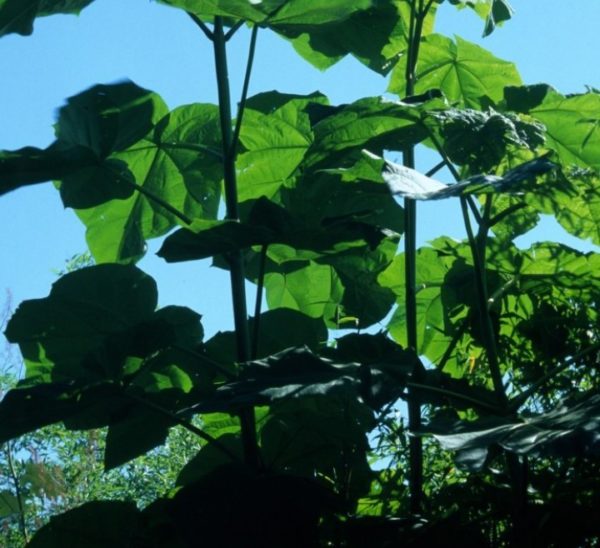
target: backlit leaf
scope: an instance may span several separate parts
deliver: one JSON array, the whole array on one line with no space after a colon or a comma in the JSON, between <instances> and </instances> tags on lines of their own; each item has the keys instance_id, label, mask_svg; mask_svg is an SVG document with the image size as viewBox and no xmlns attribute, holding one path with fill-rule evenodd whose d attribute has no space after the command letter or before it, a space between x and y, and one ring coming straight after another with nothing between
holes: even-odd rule
<instances>
[{"instance_id":1,"label":"backlit leaf","mask_svg":"<svg viewBox=\"0 0 600 548\"><path fill-rule=\"evenodd\" d=\"M504 86L519 85L521 80L514 64L497 58L481 47L457 36L455 41L437 34L432 34L424 39L421 45L415 89L415 93L424 93L432 89L440 89L450 102L476 109L495 104L503 98ZM402 97L406 95L405 82L406 56L400 59L393 72L389 87L390 91Z\"/></svg>"}]
</instances>

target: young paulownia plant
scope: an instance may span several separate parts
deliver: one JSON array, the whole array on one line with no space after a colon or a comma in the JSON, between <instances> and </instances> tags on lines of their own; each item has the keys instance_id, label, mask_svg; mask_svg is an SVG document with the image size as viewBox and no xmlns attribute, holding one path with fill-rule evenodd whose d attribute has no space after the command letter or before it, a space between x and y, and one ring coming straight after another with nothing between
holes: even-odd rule
<instances>
[{"instance_id":1,"label":"young paulownia plant","mask_svg":"<svg viewBox=\"0 0 600 548\"><path fill-rule=\"evenodd\" d=\"M578 545L597 536L597 490L579 490L579 481L597 481L598 420L596 352L599 256L547 241L520 250L513 240L535 226L541 214L552 214L571 234L598 242L598 164L600 97L595 91L565 97L546 85L524 86L514 65L465 40L435 34L434 21L441 0L215 0L161 1L184 12L213 47L218 104L190 104L170 110L158 94L129 81L96 85L68 99L58 113L55 142L45 149L30 147L0 153L0 193L54 180L64 205L73 208L86 227L88 244L97 264L62 276L45 298L22 302L6 328L7 339L19 345L26 364L25 377L0 402L0 443L56 422L76 431L108 426L104 464L111 470L162 444L173 425L181 425L197 437L198 452L183 468L172 490L142 510L132 501L94 500L52 519L34 535L31 546L345 546L382 546L453 541L473 546L563 542ZM248 97L256 44L262 29L270 29L292 44L301 57L323 70L348 54L389 79L389 90L399 101L368 97L333 106L323 94L293 95L271 91ZM205 339L199 313L182 306L159 307L155 280L134 265L145 254L146 240L166 236L158 254L168 262L210 259L230 276L235 330ZM417 250L417 200L456 198L466 230L465 242L442 236ZM46 4L0 0L0 34L31 34L35 17L81 11L91 0ZM228 40L248 27L249 54L237 111L233 113L227 59ZM506 0L450 1L476 11L485 21L485 35L513 14ZM416 169L414 149L425 146L440 159ZM556 517L576 516L577 531L559 532ZM257 284L253 315L246 310L246 284ZM432 177L445 166L457 183L445 186ZM402 166L384 159L391 151L402 155ZM407 425L397 406L406 401Z\"/></svg>"}]
</instances>

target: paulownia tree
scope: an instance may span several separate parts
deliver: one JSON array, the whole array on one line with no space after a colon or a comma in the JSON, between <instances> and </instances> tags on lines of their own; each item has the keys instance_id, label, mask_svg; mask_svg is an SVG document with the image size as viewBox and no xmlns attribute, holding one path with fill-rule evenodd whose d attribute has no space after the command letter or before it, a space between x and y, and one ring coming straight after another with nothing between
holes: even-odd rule
<instances>
[{"instance_id":1,"label":"paulownia tree","mask_svg":"<svg viewBox=\"0 0 600 548\"><path fill-rule=\"evenodd\" d=\"M97 265L64 275L45 298L22 302L7 326L6 337L21 347L27 374L0 403L0 443L59 421L73 431L108 426L104 464L110 470L162 444L174 424L196 435L199 452L183 467L172 490L141 511L133 501L97 500L55 517L34 536L30 546L382 546L453 541L465 545L580 545L598 537L597 466L599 406L597 387L599 256L547 241L520 250L512 241L535 226L541 214L551 214L570 233L599 243L598 196L600 94L595 91L565 97L547 85L524 86L514 65L465 40L434 33L437 0L163 0L186 13L213 47L219 103L186 105L170 110L158 94L130 82L96 85L67 100L58 113L55 142L45 149L29 147L0 154L0 192L54 180L64 205L76 209ZM292 43L300 56L323 70L350 54L372 70L389 75L389 91L397 100L367 97L346 105L331 105L324 95L248 94L257 37L266 27ZM135 266L150 239L167 235L158 254L168 262L210 259L230 275L235 329L204 340L199 312L178 305L158 308L155 280ZM459 242L443 236L417 250L418 200L453 199L461 211L468 238ZM0 0L0 33L30 34L36 17L82 10L91 0L48 2ZM232 115L227 59L227 41L245 25L250 29L247 69L237 111ZM513 14L506 0L450 1L458 7L474 9L485 21L485 35ZM429 166L414 166L416 146L427 147L440 158ZM248 282L257 286L256 308L248 315L245 290ZM447 187L433 178L445 166L458 182ZM407 402L407 420L394 414L401 399ZM384 159L391 151L402 155L403 166ZM364 330L386 320L385 331Z\"/></svg>"}]
</instances>

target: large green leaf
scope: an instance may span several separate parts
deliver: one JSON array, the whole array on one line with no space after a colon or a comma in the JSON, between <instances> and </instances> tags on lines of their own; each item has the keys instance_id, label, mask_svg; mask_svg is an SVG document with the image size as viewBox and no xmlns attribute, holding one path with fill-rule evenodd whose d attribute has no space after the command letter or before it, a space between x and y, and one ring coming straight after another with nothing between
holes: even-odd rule
<instances>
[{"instance_id":1,"label":"large green leaf","mask_svg":"<svg viewBox=\"0 0 600 548\"><path fill-rule=\"evenodd\" d=\"M258 328L258 340L256 346L256 358L262 358L282 351L291 347L307 346L315 352L327 339L327 330L322 317L310 317L296 310L289 308L276 308L261 313L257 326L256 320L253 316L249 321L250 332L254 334ZM219 332L204 344L205 351L210 358L227 367L237 362L236 347L236 334L232 331Z\"/></svg>"},{"instance_id":2,"label":"large green leaf","mask_svg":"<svg viewBox=\"0 0 600 548\"><path fill-rule=\"evenodd\" d=\"M493 32L496 26L501 25L505 21L510 19L514 12L507 0L450 0L450 3L457 5L460 9L468 7L474 10L481 18L485 20L485 26L483 36L487 36Z\"/></svg>"},{"instance_id":3,"label":"large green leaf","mask_svg":"<svg viewBox=\"0 0 600 548\"><path fill-rule=\"evenodd\" d=\"M104 460L105 470L110 470L146 453L165 442L170 427L175 425L175 422L151 410L143 408L138 408L130 413L127 417L109 426L106 441Z\"/></svg>"},{"instance_id":4,"label":"large green leaf","mask_svg":"<svg viewBox=\"0 0 600 548\"><path fill-rule=\"evenodd\" d=\"M163 235L185 217L215 218L218 208L222 170L218 108L213 105L192 105L180 107L170 113L157 95L130 82L96 86L68 100L67 105L60 110L57 128L57 141L45 151L29 148L13 152L0 153L1 194L20 186L56 178L60 180L61 197L66 206L76 208L87 229L87 240L96 262L132 262L144 255L146 239ZM164 207L163 202L181 213L178 217Z\"/></svg>"},{"instance_id":5,"label":"large green leaf","mask_svg":"<svg viewBox=\"0 0 600 548\"><path fill-rule=\"evenodd\" d=\"M324 96L316 93L308 96L285 95L275 92L261 93L249 99L240 132L240 140L245 150L239 155L236 166L238 170L238 195L240 202L262 196L272 197L292 176L313 141L313 135L309 117L306 107L311 104L328 102Z\"/></svg>"},{"instance_id":6,"label":"large green leaf","mask_svg":"<svg viewBox=\"0 0 600 548\"><path fill-rule=\"evenodd\" d=\"M499 102L503 97L504 87L521 84L521 79L513 63L501 60L479 46L457 36L455 41L441 35L433 34L424 39L421 45L415 89L415 93L424 93L433 89L439 89L444 93L448 100L470 108L478 109ZM405 80L406 56L403 56L394 69L388 90L402 97L406 95Z\"/></svg>"},{"instance_id":7,"label":"large green leaf","mask_svg":"<svg viewBox=\"0 0 600 548\"><path fill-rule=\"evenodd\" d=\"M262 1L240 0L159 0L163 3L181 8L203 19L215 16L221 16L248 21L269 27L287 26L307 26L324 24L344 19L355 12L368 8L373 0L330 0L325 3L318 3L307 0L266 0Z\"/></svg>"},{"instance_id":8,"label":"large green leaf","mask_svg":"<svg viewBox=\"0 0 600 548\"><path fill-rule=\"evenodd\" d=\"M335 316L335 305L339 300L343 291L340 280L331 266L318 264L312 261L303 260L287 263L278 268L274 268L265 274L266 299L270 309L285 307L300 311L308 316L315 318L324 316L327 323L333 321Z\"/></svg>"},{"instance_id":9,"label":"large green leaf","mask_svg":"<svg viewBox=\"0 0 600 548\"><path fill-rule=\"evenodd\" d=\"M36 17L46 16L56 14L77 14L84 8L90 4L94 0L62 0L58 1L50 0L0 0L0 36L12 33L17 33L23 35L30 35L33 31L33 23Z\"/></svg>"},{"instance_id":10,"label":"large green leaf","mask_svg":"<svg viewBox=\"0 0 600 548\"><path fill-rule=\"evenodd\" d=\"M366 10L355 13L344 20L324 25L316 25L301 32L294 29L277 28L277 32L289 38L297 52L304 58L319 69L327 69L345 56L351 54L368 67L382 74L386 74L392 68L394 63L406 46L405 25L396 0L384 0L376 2Z\"/></svg>"},{"instance_id":11,"label":"large green leaf","mask_svg":"<svg viewBox=\"0 0 600 548\"><path fill-rule=\"evenodd\" d=\"M59 382L40 384L30 387L11 389L0 402L0 444L48 425L63 421L69 421L75 417L88 415L86 427L98 427L106 425L112 414L119 414L128 404L114 384L101 384L91 385L80 381L78 382Z\"/></svg>"},{"instance_id":12,"label":"large green leaf","mask_svg":"<svg viewBox=\"0 0 600 548\"><path fill-rule=\"evenodd\" d=\"M46 380L69 380L79 378L92 378L101 379L115 371L115 364L112 360L123 350L115 338L118 333L125 333L139 323L150 320L157 304L157 290L154 280L135 267L112 265L101 265L82 269L64 276L53 285L49 297L27 301L21 304L7 325L6 334L8 340L19 345L27 364L27 378Z\"/></svg>"},{"instance_id":13,"label":"large green leaf","mask_svg":"<svg viewBox=\"0 0 600 548\"><path fill-rule=\"evenodd\" d=\"M267 421L261 431L261 443L268 469L289 471L307 477L322 477L333 483L338 483L338 489L345 489L344 495L350 501L354 501L368 491L373 475L366 458L368 443L366 434L374 425L372 411L362 403L341 397L314 397L296 401L284 402L273 406ZM344 469L353 469L353 474L346 481L342 480Z\"/></svg>"},{"instance_id":14,"label":"large green leaf","mask_svg":"<svg viewBox=\"0 0 600 548\"><path fill-rule=\"evenodd\" d=\"M1 194L19 186L57 179L61 179L61 196L66 207L85 208L92 207L113 198L125 199L132 195L135 180L123 161L111 158L112 154L126 149L144 137L159 119L167 113L167 109L159 96L129 81L110 85L97 85L67 100L67 104L60 109L56 128L57 140L49 148L42 150L29 147L17 151L0 153L0 173L2 181Z\"/></svg>"},{"instance_id":15,"label":"large green leaf","mask_svg":"<svg viewBox=\"0 0 600 548\"><path fill-rule=\"evenodd\" d=\"M417 251L416 266L418 291L416 296L417 312L417 338L419 342L418 353L425 356L434 363L438 363L444 354L451 340L455 328L449 320L448 313L444 306L442 295L442 288L446 277L456 259L446 257L429 248L422 248ZM395 293L398 306L392 317L388 326L390 333L399 344L406 346L408 341L406 312L405 305L405 263L404 254L396 257L391 265L379 275L378 282L384 287L388 287Z\"/></svg>"},{"instance_id":16,"label":"large green leaf","mask_svg":"<svg viewBox=\"0 0 600 548\"><path fill-rule=\"evenodd\" d=\"M362 147L377 151L383 148L394 150L400 150L418 143L427 137L426 129L420 122L421 105L415 106L391 101L381 98L363 98L351 104L330 109L314 126L315 141L308 153L307 164L312 165L319 163L319 167L336 168L343 166L332 163L352 150L359 152Z\"/></svg>"},{"instance_id":17,"label":"large green leaf","mask_svg":"<svg viewBox=\"0 0 600 548\"><path fill-rule=\"evenodd\" d=\"M392 262L397 249L397 238L386 238L377 248L358 247L333 255L326 255L316 261L332 266L343 287L343 294L340 300L339 305L344 317L350 317L355 319L354 327L365 328L383 319L391 309L395 301L394 294L389 288L383 287L378 283L378 277ZM336 327L352 327L352 325L339 325Z\"/></svg>"},{"instance_id":18,"label":"large green leaf","mask_svg":"<svg viewBox=\"0 0 600 548\"><path fill-rule=\"evenodd\" d=\"M225 384L218 388L214 395L191 407L190 411L198 413L217 412L231 412L243 405L269 405L277 401L301 399L314 396L340 397L354 399L361 397L378 408L398 398L401 393L404 382L404 375L415 367L416 357L413 353L399 352L402 361L398 364L390 365L385 359L374 363L343 363L319 356L305 347L288 349L280 353L257 360L246 362L240 370L239 379ZM381 389L387 383L391 383L385 391Z\"/></svg>"},{"instance_id":19,"label":"large green leaf","mask_svg":"<svg viewBox=\"0 0 600 548\"><path fill-rule=\"evenodd\" d=\"M526 86L518 88L507 88L505 95L506 108L520 112L525 112L544 124L546 128L546 146L556 152L559 158L566 167L572 164L592 169L596 172L600 172L600 94L595 92L569 96L565 96L548 86Z\"/></svg>"},{"instance_id":20,"label":"large green leaf","mask_svg":"<svg viewBox=\"0 0 600 548\"><path fill-rule=\"evenodd\" d=\"M211 105L191 105L177 108L161 120L151 134L126 151L116 154L114 158L127 164L132 177L145 192L160 198L189 217L215 219L218 209L222 171L222 163L217 152L220 138L217 106ZM161 204L141 193L136 193L126 200L113 200L91 209L77 211L87 228L87 240L97 262L136 260L145 253L145 240L165 234L180 220L163 208Z\"/></svg>"},{"instance_id":21,"label":"large green leaf","mask_svg":"<svg viewBox=\"0 0 600 548\"><path fill-rule=\"evenodd\" d=\"M158 253L169 262L201 259L259 245L282 244L299 249L309 250L324 254L364 245L365 241L373 249L389 234L374 226L355 219L351 215L334 219L324 219L318 226L311 226L302 218L291 215L289 211L264 198L260 198L252 205L247 222L221 221L195 221L189 229L181 229L166 239Z\"/></svg>"}]
</instances>

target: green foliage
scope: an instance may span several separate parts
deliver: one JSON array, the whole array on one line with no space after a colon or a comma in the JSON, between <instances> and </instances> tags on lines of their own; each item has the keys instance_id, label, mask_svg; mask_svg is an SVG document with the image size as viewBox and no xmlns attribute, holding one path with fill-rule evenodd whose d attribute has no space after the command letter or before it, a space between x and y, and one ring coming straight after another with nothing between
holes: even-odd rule
<instances>
[{"instance_id":1,"label":"green foliage","mask_svg":"<svg viewBox=\"0 0 600 548\"><path fill-rule=\"evenodd\" d=\"M598 489L579 490L576 483L597 482L600 255L545 241L520 249L512 240L534 228L541 214L552 214L573 235L599 243L600 97L596 91L565 97L546 85L524 86L514 65L467 41L433 33L438 1L164 0L189 15L214 45L220 103L167 107L158 94L128 82L95 86L73 97L59 111L53 145L0 152L0 194L53 180L65 206L74 208L85 226L94 264L63 274L45 298L23 302L5 327L8 340L20 345L26 372L0 402L0 442L4 443L6 481L0 484L0 519L18 521L22 537L43 522L30 523L32 511L59 512L34 535L31 546L196 546L200 539L209 546L343 546L438 545L450 539L467 546L552 544L580 546L597 536ZM241 98L236 120L231 118L225 49L227 40L243 25L270 29L290 41L301 56L323 70L349 54L380 74L391 73L389 88L401 101L370 97L335 106L319 93L303 96L271 91ZM180 306L158 308L157 283L133 264L145 254L147 240L164 236L159 255L168 262L211 260L231 277L235 329L205 340L200 313ZM442 236L415 250L415 200L453 197L460 203L467 234L463 242ZM91 2L18 3L0 0L0 33L31 33L35 16L76 12ZM506 0L450 1L459 8L470 7L485 21L484 36L513 15ZM414 164L414 148L424 146L442 162L425 176ZM578 533L563 539L552 524L560 515L583 516ZM246 283L258 287L253 318L246 313ZM449 186L432 178L442 165L456 178ZM403 166L385 159L390 152L403 153ZM91 447L91 469L83 457L85 444ZM49 448L41 459L30 447ZM80 490L77 474L89 480ZM23 450L30 458L13 462ZM49 444L50 431L61 438ZM404 196L404 208L392 196ZM102 462L105 480L96 474Z\"/></svg>"}]
</instances>

